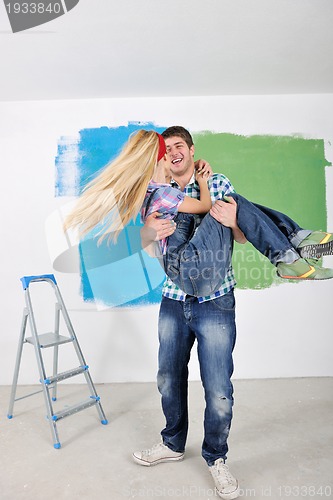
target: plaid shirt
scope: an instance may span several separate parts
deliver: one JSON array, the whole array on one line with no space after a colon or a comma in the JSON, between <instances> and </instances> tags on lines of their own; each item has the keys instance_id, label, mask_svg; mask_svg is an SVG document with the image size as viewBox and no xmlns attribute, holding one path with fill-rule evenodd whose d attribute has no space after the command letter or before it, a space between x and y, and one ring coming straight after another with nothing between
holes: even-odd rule
<instances>
[{"instance_id":1,"label":"plaid shirt","mask_svg":"<svg viewBox=\"0 0 333 500\"><path fill-rule=\"evenodd\" d=\"M141 219L143 223L149 215L154 212L162 213L161 218L168 219L174 219L178 212L179 205L184 201L185 193L181 191L177 188L173 187L168 184L162 184L151 181L148 186L144 201L141 210ZM160 247L161 254L164 255L167 247L167 239L165 238L158 242ZM149 203L148 210L147 209L147 203Z\"/></svg>"},{"instance_id":2,"label":"plaid shirt","mask_svg":"<svg viewBox=\"0 0 333 500\"><path fill-rule=\"evenodd\" d=\"M223 197L235 192L234 188L228 178L221 174L213 174L208 181L212 202L223 199ZM211 295L203 297L198 297L199 302L204 302L224 295L234 288L236 282L231 265L228 270L227 274L218 291ZM164 296L174 300L185 301L185 293L171 281L171 279L167 277L162 289L162 293ZM188 196L198 199L200 198L200 192L199 187L195 180L193 175L189 183L185 188L183 193ZM173 180L170 185L179 189L181 187ZM197 218L197 225L200 223L203 217L198 215Z\"/></svg>"}]
</instances>

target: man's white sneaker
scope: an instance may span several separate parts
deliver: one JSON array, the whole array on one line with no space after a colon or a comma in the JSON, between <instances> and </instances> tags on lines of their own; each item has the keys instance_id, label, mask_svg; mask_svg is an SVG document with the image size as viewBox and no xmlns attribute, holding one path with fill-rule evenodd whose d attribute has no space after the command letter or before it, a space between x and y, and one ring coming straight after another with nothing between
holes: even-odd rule
<instances>
[{"instance_id":1,"label":"man's white sneaker","mask_svg":"<svg viewBox=\"0 0 333 500\"><path fill-rule=\"evenodd\" d=\"M173 451L162 443L158 443L151 448L146 450L133 452L133 457L134 461L141 465L146 466L150 466L158 464L164 462L169 462L182 460L184 457L184 453L179 453Z\"/></svg>"},{"instance_id":2,"label":"man's white sneaker","mask_svg":"<svg viewBox=\"0 0 333 500\"><path fill-rule=\"evenodd\" d=\"M215 461L213 465L209 467L209 469L213 477L218 495L225 500L232 500L238 498L240 492L238 483L237 479L233 477L229 470L228 466L224 462L221 458Z\"/></svg>"}]
</instances>

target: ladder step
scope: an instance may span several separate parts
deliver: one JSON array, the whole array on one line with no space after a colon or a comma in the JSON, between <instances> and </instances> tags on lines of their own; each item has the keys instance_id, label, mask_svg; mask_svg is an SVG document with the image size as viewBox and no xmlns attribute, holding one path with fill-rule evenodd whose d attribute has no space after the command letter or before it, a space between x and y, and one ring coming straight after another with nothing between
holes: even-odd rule
<instances>
[{"instance_id":1,"label":"ladder step","mask_svg":"<svg viewBox=\"0 0 333 500\"><path fill-rule=\"evenodd\" d=\"M59 335L53 332L49 332L44 334L38 335L38 339L40 347L42 348L46 348L66 343L71 342L72 342L74 338L61 335ZM26 342L31 343L29 344L34 344L34 338L32 337L28 337L27 339L26 337Z\"/></svg>"},{"instance_id":2,"label":"ladder step","mask_svg":"<svg viewBox=\"0 0 333 500\"><path fill-rule=\"evenodd\" d=\"M87 365L83 365L85 366L80 366L76 368L63 372L53 376L49 377L42 381L44 384L49 385L55 382L61 381L72 377L80 374L88 370L89 366Z\"/></svg>"},{"instance_id":3,"label":"ladder step","mask_svg":"<svg viewBox=\"0 0 333 500\"><path fill-rule=\"evenodd\" d=\"M98 396L91 396L89 399L83 402L76 405L74 405L63 410L59 412L52 416L52 421L57 421L63 418L71 415L88 408L95 405L100 402L100 397Z\"/></svg>"}]
</instances>

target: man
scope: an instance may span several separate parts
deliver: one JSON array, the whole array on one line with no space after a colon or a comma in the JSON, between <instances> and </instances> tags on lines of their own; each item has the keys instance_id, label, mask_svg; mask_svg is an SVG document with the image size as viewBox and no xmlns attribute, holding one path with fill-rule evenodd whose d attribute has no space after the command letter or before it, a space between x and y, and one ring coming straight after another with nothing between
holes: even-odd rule
<instances>
[{"instance_id":1,"label":"man","mask_svg":"<svg viewBox=\"0 0 333 500\"><path fill-rule=\"evenodd\" d=\"M232 418L233 392L231 377L233 370L232 353L236 339L234 289L235 281L231 265L217 292L210 296L198 298L186 295L167 278L163 288L159 317L159 358L158 387L162 397L162 407L166 420L166 426L161 433L163 441L150 449L133 453L133 458L139 464L149 466L168 461L183 460L188 428L188 364L193 343L197 339L200 371L205 394L206 405L204 421L204 438L202 446L202 454L214 479L219 496L224 499L236 499L239 495L238 481L233 477L225 463L228 448L227 441ZM163 134L171 164L172 184L191 196L199 199L199 188L194 179L194 147L191 135L185 128L176 126L168 128ZM236 204L219 201L211 208L211 215L226 226L231 228L234 239L243 244L246 240L236 223ZM142 231L143 240L147 243L153 231L157 235L155 240L159 240L172 234L175 226L168 220L158 218L157 214L150 214ZM208 181L213 203L234 192L234 188L226 177L221 174L213 174ZM234 242L230 239L230 249ZM201 223L198 216L197 224Z\"/></svg>"}]
</instances>

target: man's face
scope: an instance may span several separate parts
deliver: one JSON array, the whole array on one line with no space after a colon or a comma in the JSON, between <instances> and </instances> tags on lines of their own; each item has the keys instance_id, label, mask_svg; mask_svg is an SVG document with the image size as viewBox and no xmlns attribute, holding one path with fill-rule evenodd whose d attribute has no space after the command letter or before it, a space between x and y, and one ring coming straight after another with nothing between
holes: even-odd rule
<instances>
[{"instance_id":1,"label":"man's face","mask_svg":"<svg viewBox=\"0 0 333 500\"><path fill-rule=\"evenodd\" d=\"M181 137L175 136L165 139L167 153L170 159L171 163L170 168L171 172L174 177L179 177L185 174L190 173L194 170L194 145L189 148L185 141Z\"/></svg>"}]
</instances>

